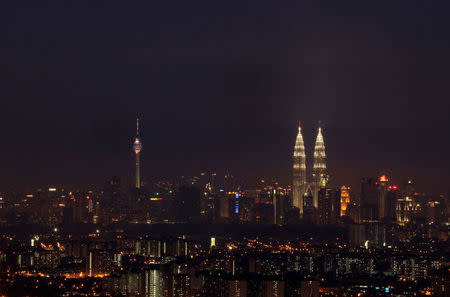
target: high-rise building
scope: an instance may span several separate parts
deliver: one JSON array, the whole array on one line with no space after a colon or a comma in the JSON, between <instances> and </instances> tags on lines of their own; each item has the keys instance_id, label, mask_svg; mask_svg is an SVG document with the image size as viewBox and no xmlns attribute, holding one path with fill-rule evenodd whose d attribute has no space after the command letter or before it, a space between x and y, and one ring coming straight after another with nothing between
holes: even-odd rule
<instances>
[{"instance_id":1,"label":"high-rise building","mask_svg":"<svg viewBox=\"0 0 450 297\"><path fill-rule=\"evenodd\" d=\"M327 173L326 158L326 152L322 133L322 129L319 121L319 126L314 148L312 177L307 182L306 173L307 173L306 166L306 160L305 147L301 130L301 126L299 124L294 152L293 177L292 200L292 205L299 208L300 218L304 218L305 209L304 196L308 196L307 189L309 185L310 194L312 195L312 211L319 209L319 190L328 186L329 176Z\"/></svg>"},{"instance_id":2,"label":"high-rise building","mask_svg":"<svg viewBox=\"0 0 450 297\"><path fill-rule=\"evenodd\" d=\"M293 156L293 190L292 194L293 200L293 206L300 208L300 217L304 216L303 215L303 196L306 190L306 161L305 148L301 128L299 123L298 129L298 133L296 139Z\"/></svg>"},{"instance_id":3,"label":"high-rise building","mask_svg":"<svg viewBox=\"0 0 450 297\"><path fill-rule=\"evenodd\" d=\"M313 204L315 208L318 208L318 192L321 187L326 187L328 180L326 162L326 155L324 141L321 128L319 123L318 133L316 139L314 151L312 178Z\"/></svg>"},{"instance_id":4,"label":"high-rise building","mask_svg":"<svg viewBox=\"0 0 450 297\"><path fill-rule=\"evenodd\" d=\"M168 272L155 265L150 265L150 270L144 270L144 277L143 288L146 296L153 297L162 297L171 296L170 292Z\"/></svg>"},{"instance_id":5,"label":"high-rise building","mask_svg":"<svg viewBox=\"0 0 450 297\"><path fill-rule=\"evenodd\" d=\"M370 177L362 178L361 181L360 206L361 204L361 220L366 222L376 220L378 219L378 195L377 182L376 178Z\"/></svg>"},{"instance_id":6,"label":"high-rise building","mask_svg":"<svg viewBox=\"0 0 450 297\"><path fill-rule=\"evenodd\" d=\"M340 206L341 204L340 211L340 216L344 216L348 215L347 212L348 206L350 203L350 187L344 186L341 187L340 202Z\"/></svg>"},{"instance_id":7,"label":"high-rise building","mask_svg":"<svg viewBox=\"0 0 450 297\"><path fill-rule=\"evenodd\" d=\"M321 187L318 193L319 203L318 213L319 219L319 224L324 225L335 224L340 216L341 205L340 204L340 190L336 189L332 189L328 187Z\"/></svg>"},{"instance_id":8,"label":"high-rise building","mask_svg":"<svg viewBox=\"0 0 450 297\"><path fill-rule=\"evenodd\" d=\"M236 297L247 296L247 281L245 280L230 280L228 281L229 287L229 292L228 296L232 297Z\"/></svg>"},{"instance_id":9,"label":"high-rise building","mask_svg":"<svg viewBox=\"0 0 450 297\"><path fill-rule=\"evenodd\" d=\"M187 296L192 296L191 293L192 287L191 289L192 278L191 274L187 273L183 273L185 274L176 274L173 276L172 291L172 296L184 296L189 297Z\"/></svg>"},{"instance_id":10,"label":"high-rise building","mask_svg":"<svg viewBox=\"0 0 450 297\"><path fill-rule=\"evenodd\" d=\"M319 291L320 285L319 281L308 280L304 280L302 281L301 282L301 296L314 297L319 297Z\"/></svg>"},{"instance_id":11,"label":"high-rise building","mask_svg":"<svg viewBox=\"0 0 450 297\"><path fill-rule=\"evenodd\" d=\"M284 292L285 287L285 283L284 281L272 280L266 280L264 281L263 282L263 296L278 297L280 297L285 296Z\"/></svg>"},{"instance_id":12,"label":"high-rise building","mask_svg":"<svg viewBox=\"0 0 450 297\"><path fill-rule=\"evenodd\" d=\"M104 250L94 249L90 250L86 258L86 274L91 277L100 274L108 274L112 272L115 266L114 259L114 253L110 250Z\"/></svg>"},{"instance_id":13,"label":"high-rise building","mask_svg":"<svg viewBox=\"0 0 450 297\"><path fill-rule=\"evenodd\" d=\"M281 187L274 186L274 187L269 189L270 195L272 196L273 214L273 219L274 219L273 223L277 225L282 225L284 222L285 203L286 197L286 190Z\"/></svg>"},{"instance_id":14,"label":"high-rise building","mask_svg":"<svg viewBox=\"0 0 450 297\"><path fill-rule=\"evenodd\" d=\"M315 212L314 213L313 198L312 191L310 186L308 186L302 198L304 214L303 217L303 221L306 223L311 223L315 220L314 216Z\"/></svg>"},{"instance_id":15,"label":"high-rise building","mask_svg":"<svg viewBox=\"0 0 450 297\"><path fill-rule=\"evenodd\" d=\"M417 198L420 198L415 195L414 184L412 180L408 180L408 182L403 186L403 190L399 194L396 200L396 205L395 207L397 223L403 225L409 222L414 218L417 213L419 213L424 203L419 203Z\"/></svg>"},{"instance_id":16,"label":"high-rise building","mask_svg":"<svg viewBox=\"0 0 450 297\"><path fill-rule=\"evenodd\" d=\"M136 156L136 163L135 182L135 187L140 190L141 185L140 166L140 153L142 149L142 143L140 142L139 135L139 119L137 119L136 122L136 136L135 140L133 144L133 148Z\"/></svg>"},{"instance_id":17,"label":"high-rise building","mask_svg":"<svg viewBox=\"0 0 450 297\"><path fill-rule=\"evenodd\" d=\"M361 211L361 220L365 222L372 222L376 221L380 222L394 218L394 209L396 208L397 186L393 186L389 184L389 177L385 173L376 178L365 178L361 179L361 195L360 199Z\"/></svg>"},{"instance_id":18,"label":"high-rise building","mask_svg":"<svg viewBox=\"0 0 450 297\"><path fill-rule=\"evenodd\" d=\"M385 210L385 214L384 218L388 220L389 222L393 221L396 217L396 210L397 200L399 196L399 191L397 186L395 185L390 185L386 194Z\"/></svg>"},{"instance_id":19,"label":"high-rise building","mask_svg":"<svg viewBox=\"0 0 450 297\"><path fill-rule=\"evenodd\" d=\"M378 183L378 218L379 222L387 216L386 207L386 203L388 186L389 180L387 176L382 174L379 178Z\"/></svg>"}]
</instances>

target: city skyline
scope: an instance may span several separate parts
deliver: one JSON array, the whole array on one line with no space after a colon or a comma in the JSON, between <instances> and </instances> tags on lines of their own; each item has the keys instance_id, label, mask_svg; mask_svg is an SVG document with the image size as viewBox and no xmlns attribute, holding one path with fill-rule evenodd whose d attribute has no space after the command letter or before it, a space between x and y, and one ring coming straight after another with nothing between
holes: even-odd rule
<instances>
[{"instance_id":1,"label":"city skyline","mask_svg":"<svg viewBox=\"0 0 450 297\"><path fill-rule=\"evenodd\" d=\"M294 185L292 178L295 174L296 154L301 153L301 162L305 163L304 174L305 183L303 186L304 194L309 186L313 196L315 208L318 206L317 192L322 182L322 177L326 178L326 183L331 179L330 184L336 186L349 185L356 191L355 194L359 193L358 185L360 178L367 176L377 177L384 172L389 171L390 178L398 184L401 184L408 180L413 179L421 184L421 181L410 175L406 175L392 174L392 171L385 168L379 168L364 175L354 176L340 183L338 182L343 180L336 179L330 175L327 166L327 159L322 132L323 124L318 120L317 130L317 134L314 139L314 149L311 151L311 145L307 146L311 152L306 155L306 151L300 121L298 124L298 133L295 141L294 156L294 171L291 164L291 182L285 180L285 176L280 177L267 175L261 175L255 176L250 180L247 175L239 177L244 186L256 185L261 178L279 182L286 185ZM137 189L145 182L155 181L161 179L177 180L183 176L193 176L198 175L202 172L221 172L226 175L231 169L200 168L196 171L192 171L182 174L173 173L163 176L159 176L149 168L148 176L141 177L141 155L142 147L139 118L136 118L135 133L133 145L134 159L134 169L132 173L131 167L127 169L127 175L114 173L108 176L104 176L104 180L97 180L98 185L113 176L117 176L124 180L126 184L133 184ZM93 186L96 182L91 181L86 183L78 184L67 182L66 183L49 181L41 184L30 184L20 188L12 188L4 187L5 191L23 191L44 186L76 186L80 187ZM431 191L422 186L419 191L431 193L435 195L448 193L444 191ZM294 195L294 205L300 208L302 214L302 206L296 204L296 195ZM339 175L339 170L333 169L331 171ZM286 156L286 160L292 160L292 154L291 157ZM302 146L300 151L296 151L298 146ZM312 169L308 171L307 167ZM313 177L317 174L317 178Z\"/></svg>"},{"instance_id":2,"label":"city skyline","mask_svg":"<svg viewBox=\"0 0 450 297\"><path fill-rule=\"evenodd\" d=\"M260 176L275 176L285 183L290 182L292 144L298 118L311 125L320 118L327 130L328 165L337 183L344 184L381 169L390 169L396 178L411 176L424 184L419 186L427 191L448 192L449 132L447 70L450 66L448 54L448 36L443 29L450 24L438 5L412 1L406 10L400 3L359 3L353 11L335 3L327 5L295 3L279 5L259 1L253 10L242 12L237 4L182 4L175 18L168 4L119 7L112 4L104 7L98 3L52 6L9 4L2 10L4 45L0 50L3 61L1 80L2 115L0 129L0 161L2 168L0 187L10 189L47 183L86 185L113 175L132 176L130 165L135 156L130 153L128 140L134 137L134 120L136 116L146 119L140 133L150 142L142 156L146 161L142 169L149 176L183 175L206 169L229 171L252 180ZM442 26L432 26L438 18ZM212 10L217 13L199 13Z\"/></svg>"},{"instance_id":3,"label":"city skyline","mask_svg":"<svg viewBox=\"0 0 450 297\"><path fill-rule=\"evenodd\" d=\"M294 297L449 296L450 288L450 70L450 2L409 0L405 1L246 1L43 1L2 1L0 10L0 296L229 297Z\"/></svg>"}]
</instances>

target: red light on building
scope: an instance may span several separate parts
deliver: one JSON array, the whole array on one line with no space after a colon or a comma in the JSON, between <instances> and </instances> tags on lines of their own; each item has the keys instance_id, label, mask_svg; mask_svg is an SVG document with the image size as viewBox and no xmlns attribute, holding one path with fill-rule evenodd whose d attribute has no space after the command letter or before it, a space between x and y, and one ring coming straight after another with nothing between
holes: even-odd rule
<instances>
[{"instance_id":1,"label":"red light on building","mask_svg":"<svg viewBox=\"0 0 450 297\"><path fill-rule=\"evenodd\" d=\"M88 195L87 194L86 199L90 199L90 196Z\"/></svg>"}]
</instances>

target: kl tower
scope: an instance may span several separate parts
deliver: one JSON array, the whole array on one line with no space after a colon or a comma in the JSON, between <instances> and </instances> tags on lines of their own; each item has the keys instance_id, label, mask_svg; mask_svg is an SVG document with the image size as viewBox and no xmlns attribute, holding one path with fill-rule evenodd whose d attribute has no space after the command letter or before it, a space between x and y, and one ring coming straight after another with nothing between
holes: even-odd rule
<instances>
[{"instance_id":1,"label":"kl tower","mask_svg":"<svg viewBox=\"0 0 450 297\"><path fill-rule=\"evenodd\" d=\"M133 144L133 148L136 155L136 164L135 183L135 187L138 189L140 189L141 185L140 172L140 153L142 149L142 144L139 139L139 120L137 117L136 124L136 136L135 140Z\"/></svg>"}]
</instances>

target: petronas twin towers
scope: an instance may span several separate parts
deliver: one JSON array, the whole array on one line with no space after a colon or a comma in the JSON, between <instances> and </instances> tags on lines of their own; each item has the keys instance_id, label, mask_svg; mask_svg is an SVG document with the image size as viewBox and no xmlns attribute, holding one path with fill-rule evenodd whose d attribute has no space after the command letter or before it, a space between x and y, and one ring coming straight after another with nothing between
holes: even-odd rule
<instances>
[{"instance_id":1,"label":"petronas twin towers","mask_svg":"<svg viewBox=\"0 0 450 297\"><path fill-rule=\"evenodd\" d=\"M313 159L313 168L311 176L308 180L307 178L306 157L305 147L301 127L299 123L294 150L293 159L293 206L298 207L300 211L300 217L303 217L303 196L310 191L313 197L313 205L316 209L318 206L318 194L320 187L325 187L328 179L326 169L326 157L324 141L321 127L319 126L315 144Z\"/></svg>"}]
</instances>

